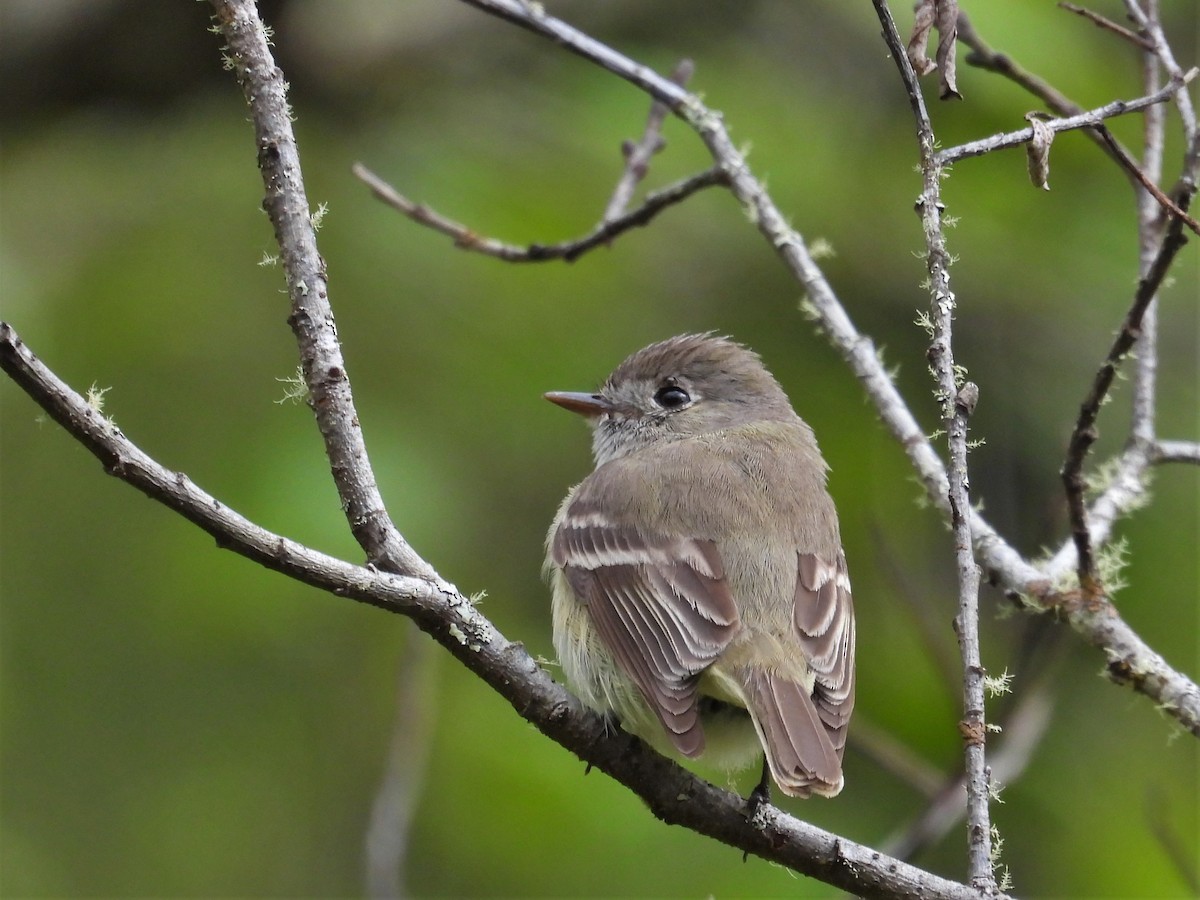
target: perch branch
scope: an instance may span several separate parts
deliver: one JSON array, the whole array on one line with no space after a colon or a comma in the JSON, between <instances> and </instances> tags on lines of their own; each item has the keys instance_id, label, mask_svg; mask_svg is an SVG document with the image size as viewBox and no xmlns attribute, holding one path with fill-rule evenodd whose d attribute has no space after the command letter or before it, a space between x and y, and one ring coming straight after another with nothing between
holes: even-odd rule
<instances>
[{"instance_id":1,"label":"perch branch","mask_svg":"<svg viewBox=\"0 0 1200 900\"><path fill-rule=\"evenodd\" d=\"M949 900L981 900L981 893L812 826L765 804L754 818L747 800L708 783L656 753L630 734L612 729L606 719L585 709L518 644L507 640L466 598L450 587L336 559L257 526L196 486L185 474L167 470L140 449L41 362L8 324L0 322L0 368L103 464L105 470L185 517L214 537L220 546L311 586L407 616L511 704L518 713L551 738L638 794L662 822L677 824L861 896L945 898Z\"/></svg>"},{"instance_id":2,"label":"perch branch","mask_svg":"<svg viewBox=\"0 0 1200 900\"><path fill-rule=\"evenodd\" d=\"M1174 78L1163 88L1148 95L1129 100L1116 100L1095 109L1076 113L1067 117L1050 119L1045 122L1052 132L1057 132L1096 127L1105 119L1138 111L1170 99L1200 74L1200 69L1193 68L1178 78ZM1033 128L1028 128L1017 131L999 134L946 149L936 153L937 161L943 166L962 159L1016 146L1026 143L1033 137Z\"/></svg>"},{"instance_id":3,"label":"perch branch","mask_svg":"<svg viewBox=\"0 0 1200 900\"><path fill-rule=\"evenodd\" d=\"M645 226L661 211L684 200L699 190L726 182L725 174L717 167L708 169L649 194L638 208L613 219L600 222L590 233L580 238L551 245L533 244L524 247L481 236L465 226L441 215L424 204L413 202L360 163L355 163L353 173L382 201L416 222L451 237L457 247L512 262L541 262L560 259L570 263L594 247L607 245L617 236L635 227Z\"/></svg>"}]
</instances>

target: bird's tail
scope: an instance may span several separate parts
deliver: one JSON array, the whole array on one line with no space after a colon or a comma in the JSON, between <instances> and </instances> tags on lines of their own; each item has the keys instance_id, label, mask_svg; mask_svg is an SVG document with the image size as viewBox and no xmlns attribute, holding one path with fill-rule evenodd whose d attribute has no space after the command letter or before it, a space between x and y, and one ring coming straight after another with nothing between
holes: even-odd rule
<instances>
[{"instance_id":1,"label":"bird's tail","mask_svg":"<svg viewBox=\"0 0 1200 900\"><path fill-rule=\"evenodd\" d=\"M761 740L772 776L782 791L789 796L806 797L816 794L828 797L836 796L843 787L841 755L836 749L809 693L803 685L766 669L745 667L737 670L754 726Z\"/></svg>"}]
</instances>

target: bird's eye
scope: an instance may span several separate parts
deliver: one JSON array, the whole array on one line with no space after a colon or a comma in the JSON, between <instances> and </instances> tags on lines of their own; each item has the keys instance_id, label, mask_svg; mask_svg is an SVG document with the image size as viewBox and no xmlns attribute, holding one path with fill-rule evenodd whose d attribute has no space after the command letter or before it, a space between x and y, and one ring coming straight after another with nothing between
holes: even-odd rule
<instances>
[{"instance_id":1,"label":"bird's eye","mask_svg":"<svg viewBox=\"0 0 1200 900\"><path fill-rule=\"evenodd\" d=\"M655 402L666 410L676 410L690 403L691 397L684 389L674 384L669 384L660 388L654 395Z\"/></svg>"}]
</instances>

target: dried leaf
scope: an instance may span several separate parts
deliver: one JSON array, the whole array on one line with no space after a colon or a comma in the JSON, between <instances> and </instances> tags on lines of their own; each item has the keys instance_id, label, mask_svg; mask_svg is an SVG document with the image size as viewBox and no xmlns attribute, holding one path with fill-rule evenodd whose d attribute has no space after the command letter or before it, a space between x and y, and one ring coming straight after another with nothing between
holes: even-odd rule
<instances>
[{"instance_id":1,"label":"dried leaf","mask_svg":"<svg viewBox=\"0 0 1200 900\"><path fill-rule=\"evenodd\" d=\"M1031 125L1033 133L1032 138L1026 146L1028 171L1033 185L1049 191L1048 179L1049 169L1049 151L1056 132L1044 121L1045 113L1030 112L1024 117Z\"/></svg>"},{"instance_id":2,"label":"dried leaf","mask_svg":"<svg viewBox=\"0 0 1200 900\"><path fill-rule=\"evenodd\" d=\"M907 45L908 58L918 76L924 75L936 68L936 63L929 59L926 52L930 31L933 26L936 16L937 0L919 0L914 10L915 16L912 34Z\"/></svg>"},{"instance_id":3,"label":"dried leaf","mask_svg":"<svg viewBox=\"0 0 1200 900\"><path fill-rule=\"evenodd\" d=\"M936 25L939 35L939 40L936 55L937 64L940 70L939 95L941 99L962 98L956 86L956 50L958 7L958 0L936 0Z\"/></svg>"},{"instance_id":4,"label":"dried leaf","mask_svg":"<svg viewBox=\"0 0 1200 900\"><path fill-rule=\"evenodd\" d=\"M935 69L940 69L939 90L941 99L960 97L956 83L956 46L958 11L958 0L918 0L915 10L913 30L907 45L907 55L917 75L922 77ZM930 33L935 26L938 30L939 38L935 61L928 57L927 50Z\"/></svg>"}]
</instances>

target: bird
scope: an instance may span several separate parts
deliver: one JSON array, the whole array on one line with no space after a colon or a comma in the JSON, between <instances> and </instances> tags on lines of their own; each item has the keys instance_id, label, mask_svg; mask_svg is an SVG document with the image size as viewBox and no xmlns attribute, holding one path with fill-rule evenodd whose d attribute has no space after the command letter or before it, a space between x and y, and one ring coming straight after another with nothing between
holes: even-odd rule
<instances>
[{"instance_id":1,"label":"bird","mask_svg":"<svg viewBox=\"0 0 1200 900\"><path fill-rule=\"evenodd\" d=\"M755 352L729 338L706 333L679 335L647 346L622 361L595 393L549 391L544 398L587 419L592 428L594 468L563 500L547 536L545 570L551 586L554 647L568 684L587 707L613 719L663 753L688 760L702 756L730 773L762 761L762 777L750 800L770 799L770 779L789 797L836 796L844 786L842 763L855 692L855 621L849 576L834 504L827 490L827 468L811 428L796 414L785 392Z\"/></svg>"}]
</instances>

